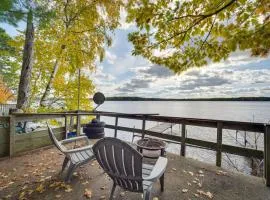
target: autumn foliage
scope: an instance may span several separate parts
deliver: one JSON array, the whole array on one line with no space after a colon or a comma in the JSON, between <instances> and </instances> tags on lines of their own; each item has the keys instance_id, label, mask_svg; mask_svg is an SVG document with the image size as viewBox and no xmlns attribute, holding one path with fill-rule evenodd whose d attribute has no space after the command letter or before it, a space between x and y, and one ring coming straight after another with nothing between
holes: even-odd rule
<instances>
[{"instance_id":1,"label":"autumn foliage","mask_svg":"<svg viewBox=\"0 0 270 200\"><path fill-rule=\"evenodd\" d=\"M13 100L14 98L14 96L11 90L5 85L4 81L0 78L0 104L4 104L8 102L6 101Z\"/></svg>"}]
</instances>

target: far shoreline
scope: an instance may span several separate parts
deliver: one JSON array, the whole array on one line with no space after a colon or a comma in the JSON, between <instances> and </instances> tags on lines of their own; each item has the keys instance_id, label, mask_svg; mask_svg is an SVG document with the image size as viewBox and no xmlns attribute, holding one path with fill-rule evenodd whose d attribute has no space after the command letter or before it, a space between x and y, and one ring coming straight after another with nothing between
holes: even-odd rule
<instances>
[{"instance_id":1,"label":"far shoreline","mask_svg":"<svg viewBox=\"0 0 270 200\"><path fill-rule=\"evenodd\" d=\"M270 97L245 97L227 98L189 98L185 99L167 98L153 98L135 97L106 97L106 101L270 101Z\"/></svg>"}]
</instances>

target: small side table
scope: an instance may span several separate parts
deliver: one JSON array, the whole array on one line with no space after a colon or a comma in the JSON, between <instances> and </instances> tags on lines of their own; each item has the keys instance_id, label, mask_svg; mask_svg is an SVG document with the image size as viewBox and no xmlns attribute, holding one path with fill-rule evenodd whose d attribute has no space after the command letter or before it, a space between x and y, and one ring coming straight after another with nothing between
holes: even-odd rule
<instances>
[{"instance_id":1,"label":"small side table","mask_svg":"<svg viewBox=\"0 0 270 200\"><path fill-rule=\"evenodd\" d=\"M154 159L158 159L159 156L163 156L164 157L166 156L166 152L165 149L167 145L164 141L152 138L144 138L142 139L141 139L136 142L137 149L141 154L142 152L143 157L146 158ZM164 173L160 178L161 187L161 191L164 191ZM160 151L161 152L155 155L148 155L142 151L144 151L145 150L149 152L158 151Z\"/></svg>"},{"instance_id":2,"label":"small side table","mask_svg":"<svg viewBox=\"0 0 270 200\"><path fill-rule=\"evenodd\" d=\"M166 153L165 149L167 145L164 141L152 138L144 138L142 139L141 139L136 142L137 150L144 155L142 156L146 158L156 159L160 156L166 157ZM152 154L149 152L160 151L160 153L159 155L146 155L144 152L143 154L143 150L147 150L150 154Z\"/></svg>"}]
</instances>

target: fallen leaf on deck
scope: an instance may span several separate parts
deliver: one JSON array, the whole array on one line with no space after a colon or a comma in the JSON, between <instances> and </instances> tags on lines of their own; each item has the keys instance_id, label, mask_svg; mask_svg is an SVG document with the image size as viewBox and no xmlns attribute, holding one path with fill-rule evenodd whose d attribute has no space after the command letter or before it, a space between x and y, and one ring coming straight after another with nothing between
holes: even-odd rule
<instances>
[{"instance_id":1,"label":"fallen leaf on deck","mask_svg":"<svg viewBox=\"0 0 270 200\"><path fill-rule=\"evenodd\" d=\"M204 172L201 170L198 171L199 174L203 174Z\"/></svg>"},{"instance_id":2,"label":"fallen leaf on deck","mask_svg":"<svg viewBox=\"0 0 270 200\"><path fill-rule=\"evenodd\" d=\"M29 190L27 191L29 196L30 195L33 193L33 190Z\"/></svg>"},{"instance_id":3,"label":"fallen leaf on deck","mask_svg":"<svg viewBox=\"0 0 270 200\"><path fill-rule=\"evenodd\" d=\"M194 173L190 171L188 172L192 177L194 174Z\"/></svg>"},{"instance_id":4,"label":"fallen leaf on deck","mask_svg":"<svg viewBox=\"0 0 270 200\"><path fill-rule=\"evenodd\" d=\"M74 171L73 176L77 176L76 177L79 175L77 174L79 173L75 172Z\"/></svg>"},{"instance_id":5,"label":"fallen leaf on deck","mask_svg":"<svg viewBox=\"0 0 270 200\"><path fill-rule=\"evenodd\" d=\"M172 168L173 172L174 171L178 170L176 168Z\"/></svg>"},{"instance_id":6,"label":"fallen leaf on deck","mask_svg":"<svg viewBox=\"0 0 270 200\"><path fill-rule=\"evenodd\" d=\"M36 189L37 192L42 193L45 191L43 184L40 184Z\"/></svg>"},{"instance_id":7,"label":"fallen leaf on deck","mask_svg":"<svg viewBox=\"0 0 270 200\"><path fill-rule=\"evenodd\" d=\"M6 194L5 199L8 199L12 197L12 195L10 194L8 195L7 196Z\"/></svg>"},{"instance_id":8,"label":"fallen leaf on deck","mask_svg":"<svg viewBox=\"0 0 270 200\"><path fill-rule=\"evenodd\" d=\"M158 197L154 197L153 200L159 200Z\"/></svg>"},{"instance_id":9,"label":"fallen leaf on deck","mask_svg":"<svg viewBox=\"0 0 270 200\"><path fill-rule=\"evenodd\" d=\"M120 195L121 197L125 196L125 192L121 192Z\"/></svg>"},{"instance_id":10,"label":"fallen leaf on deck","mask_svg":"<svg viewBox=\"0 0 270 200\"><path fill-rule=\"evenodd\" d=\"M26 198L25 197L25 191L24 191L22 192L21 192L19 196L19 200Z\"/></svg>"},{"instance_id":11,"label":"fallen leaf on deck","mask_svg":"<svg viewBox=\"0 0 270 200\"><path fill-rule=\"evenodd\" d=\"M54 197L58 198L61 198L61 195L59 194Z\"/></svg>"},{"instance_id":12,"label":"fallen leaf on deck","mask_svg":"<svg viewBox=\"0 0 270 200\"><path fill-rule=\"evenodd\" d=\"M199 174L199 177L204 177L204 174Z\"/></svg>"},{"instance_id":13,"label":"fallen leaf on deck","mask_svg":"<svg viewBox=\"0 0 270 200\"><path fill-rule=\"evenodd\" d=\"M197 190L197 194L198 193L201 195L203 195L211 199L213 198L213 194L212 193L208 191L209 192L205 192L202 190Z\"/></svg>"},{"instance_id":14,"label":"fallen leaf on deck","mask_svg":"<svg viewBox=\"0 0 270 200\"><path fill-rule=\"evenodd\" d=\"M100 199L101 200L106 199L106 196L100 196L99 200Z\"/></svg>"},{"instance_id":15,"label":"fallen leaf on deck","mask_svg":"<svg viewBox=\"0 0 270 200\"><path fill-rule=\"evenodd\" d=\"M187 193L188 191L188 189L182 189L183 194L184 193Z\"/></svg>"},{"instance_id":16,"label":"fallen leaf on deck","mask_svg":"<svg viewBox=\"0 0 270 200\"><path fill-rule=\"evenodd\" d=\"M69 192L68 193L72 191L72 190L71 186L66 186L65 192Z\"/></svg>"},{"instance_id":17,"label":"fallen leaf on deck","mask_svg":"<svg viewBox=\"0 0 270 200\"><path fill-rule=\"evenodd\" d=\"M189 182L187 182L187 185L189 186L193 185Z\"/></svg>"},{"instance_id":18,"label":"fallen leaf on deck","mask_svg":"<svg viewBox=\"0 0 270 200\"><path fill-rule=\"evenodd\" d=\"M86 181L81 184L84 185L85 185L89 183L90 182Z\"/></svg>"},{"instance_id":19,"label":"fallen leaf on deck","mask_svg":"<svg viewBox=\"0 0 270 200\"><path fill-rule=\"evenodd\" d=\"M21 190L24 190L28 188L28 185L24 185L26 186L23 186Z\"/></svg>"},{"instance_id":20,"label":"fallen leaf on deck","mask_svg":"<svg viewBox=\"0 0 270 200\"><path fill-rule=\"evenodd\" d=\"M8 185L11 185L15 183L11 181L11 182L8 183Z\"/></svg>"},{"instance_id":21,"label":"fallen leaf on deck","mask_svg":"<svg viewBox=\"0 0 270 200\"><path fill-rule=\"evenodd\" d=\"M105 190L105 186L103 186L99 189L104 190Z\"/></svg>"},{"instance_id":22,"label":"fallen leaf on deck","mask_svg":"<svg viewBox=\"0 0 270 200\"><path fill-rule=\"evenodd\" d=\"M88 189L85 189L84 196L89 199L92 197L92 191Z\"/></svg>"},{"instance_id":23,"label":"fallen leaf on deck","mask_svg":"<svg viewBox=\"0 0 270 200\"><path fill-rule=\"evenodd\" d=\"M206 194L206 196L210 198L211 200L213 198L213 194L212 193L208 191Z\"/></svg>"},{"instance_id":24,"label":"fallen leaf on deck","mask_svg":"<svg viewBox=\"0 0 270 200\"><path fill-rule=\"evenodd\" d=\"M220 170L215 173L218 175L226 175L228 173L221 170Z\"/></svg>"}]
</instances>

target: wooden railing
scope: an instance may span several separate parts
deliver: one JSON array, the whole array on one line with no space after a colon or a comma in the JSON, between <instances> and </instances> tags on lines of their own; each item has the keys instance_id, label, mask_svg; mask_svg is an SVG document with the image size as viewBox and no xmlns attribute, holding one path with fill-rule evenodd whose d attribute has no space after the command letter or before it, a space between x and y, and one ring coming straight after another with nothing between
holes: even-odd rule
<instances>
[{"instance_id":1,"label":"wooden railing","mask_svg":"<svg viewBox=\"0 0 270 200\"><path fill-rule=\"evenodd\" d=\"M68 119L72 118L76 118L76 125L77 134L80 134L81 130L81 116L97 116L98 118L103 117L111 117L115 118L115 124L106 124L106 128L114 130L114 137L117 137L118 131L132 132L139 133L144 137L145 135L157 137L161 139L177 143L181 145L180 155L185 156L186 148L187 145L191 145L200 148L205 148L211 150L216 151L216 165L221 166L223 152L247 157L251 157L260 159L264 159L264 175L267 186L270 186L270 124L244 122L232 121L205 119L187 118L163 116L160 116L156 114L128 114L122 113L100 112L93 112L80 111L80 112L32 114L14 114L9 116L9 136L8 140L9 144L9 155L11 156L17 153L14 151L16 144L16 137L20 137L16 133L15 128L15 124L20 121L43 120L59 118L64 118L65 126L60 128L59 131L62 135L62 139L66 137L66 133L69 129ZM225 144L222 141L224 129L241 131L245 131L263 133L264 137L264 151L260 150ZM216 128L216 142L186 137L186 127L188 126L207 127ZM181 135L172 135L155 132L146 129L146 122L164 122L177 124L181 124ZM141 128L132 128L123 126L119 126L119 119L128 119L141 120L142 126ZM46 135L46 130L40 132L40 134Z\"/></svg>"}]
</instances>

